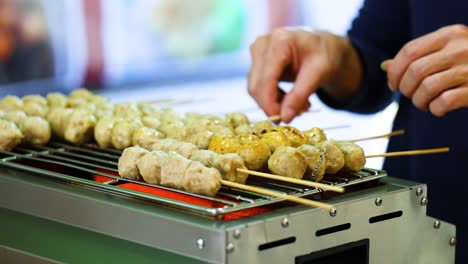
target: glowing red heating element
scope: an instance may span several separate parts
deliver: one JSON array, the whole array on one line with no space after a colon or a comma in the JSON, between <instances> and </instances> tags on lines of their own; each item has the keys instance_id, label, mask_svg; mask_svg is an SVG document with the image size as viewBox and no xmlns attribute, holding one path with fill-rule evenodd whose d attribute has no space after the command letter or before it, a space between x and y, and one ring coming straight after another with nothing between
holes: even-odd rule
<instances>
[{"instance_id":1,"label":"glowing red heating element","mask_svg":"<svg viewBox=\"0 0 468 264\"><path fill-rule=\"evenodd\" d=\"M135 191L160 197L162 197L208 208L222 208L226 205L224 203L215 201L211 201L206 199L163 189L156 187L152 187L135 183L122 183L115 186L118 187ZM225 214L222 216L222 220L229 221L238 219L263 213L273 210L268 206L262 206L260 207L251 208L235 212ZM105 182L110 181L115 179L108 177L100 175L94 175L94 180L97 182ZM114 172L101 169L98 169L100 172L112 175L118 176L118 174ZM226 200L226 196L221 198ZM231 201L236 202L235 199Z\"/></svg>"}]
</instances>

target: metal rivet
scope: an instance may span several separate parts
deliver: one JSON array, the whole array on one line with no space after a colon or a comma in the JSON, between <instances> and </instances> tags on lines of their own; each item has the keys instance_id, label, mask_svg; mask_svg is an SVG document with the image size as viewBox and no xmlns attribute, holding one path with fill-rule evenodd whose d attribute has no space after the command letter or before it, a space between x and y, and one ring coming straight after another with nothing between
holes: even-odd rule
<instances>
[{"instance_id":1,"label":"metal rivet","mask_svg":"<svg viewBox=\"0 0 468 264\"><path fill-rule=\"evenodd\" d=\"M332 208L329 213L330 213L330 216L335 217L337 215L337 211L336 208Z\"/></svg>"},{"instance_id":2,"label":"metal rivet","mask_svg":"<svg viewBox=\"0 0 468 264\"><path fill-rule=\"evenodd\" d=\"M235 229L237 230L234 230L233 237L236 239L240 238L241 232L239 229Z\"/></svg>"},{"instance_id":3,"label":"metal rivet","mask_svg":"<svg viewBox=\"0 0 468 264\"><path fill-rule=\"evenodd\" d=\"M282 227L286 228L287 227L289 226L289 219L285 217L285 218L282 219L281 223Z\"/></svg>"},{"instance_id":4,"label":"metal rivet","mask_svg":"<svg viewBox=\"0 0 468 264\"><path fill-rule=\"evenodd\" d=\"M456 238L455 237L451 237L449 241L450 246L455 246L456 244Z\"/></svg>"},{"instance_id":5,"label":"metal rivet","mask_svg":"<svg viewBox=\"0 0 468 264\"><path fill-rule=\"evenodd\" d=\"M440 221L436 220L436 222L435 220L433 226L435 229L439 229L441 224Z\"/></svg>"},{"instance_id":6,"label":"metal rivet","mask_svg":"<svg viewBox=\"0 0 468 264\"><path fill-rule=\"evenodd\" d=\"M227 254L228 253L230 253L234 251L234 244L232 243L228 243L226 247Z\"/></svg>"},{"instance_id":7,"label":"metal rivet","mask_svg":"<svg viewBox=\"0 0 468 264\"><path fill-rule=\"evenodd\" d=\"M428 199L426 197L422 197L420 201L420 203L422 206L426 206L428 203Z\"/></svg>"},{"instance_id":8,"label":"metal rivet","mask_svg":"<svg viewBox=\"0 0 468 264\"><path fill-rule=\"evenodd\" d=\"M423 194L424 190L423 188L419 187L418 187L416 191L416 195L419 196L421 196Z\"/></svg>"},{"instance_id":9,"label":"metal rivet","mask_svg":"<svg viewBox=\"0 0 468 264\"><path fill-rule=\"evenodd\" d=\"M375 200L376 207L377 206L381 206L383 201L381 197L377 197Z\"/></svg>"},{"instance_id":10,"label":"metal rivet","mask_svg":"<svg viewBox=\"0 0 468 264\"><path fill-rule=\"evenodd\" d=\"M205 244L203 239L200 238L196 240L196 244L197 248L201 250L202 249L205 247Z\"/></svg>"}]
</instances>

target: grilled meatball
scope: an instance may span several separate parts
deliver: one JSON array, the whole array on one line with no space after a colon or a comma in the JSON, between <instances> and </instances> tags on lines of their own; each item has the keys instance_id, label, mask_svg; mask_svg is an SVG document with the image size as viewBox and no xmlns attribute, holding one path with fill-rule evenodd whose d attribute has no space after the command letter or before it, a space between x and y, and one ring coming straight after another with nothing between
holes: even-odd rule
<instances>
[{"instance_id":1,"label":"grilled meatball","mask_svg":"<svg viewBox=\"0 0 468 264\"><path fill-rule=\"evenodd\" d=\"M366 160L363 149L359 146L356 144L352 142L338 142L339 149L343 152L344 156L345 162L343 169L344 170L354 172L359 172L364 166L366 162Z\"/></svg>"},{"instance_id":2,"label":"grilled meatball","mask_svg":"<svg viewBox=\"0 0 468 264\"><path fill-rule=\"evenodd\" d=\"M186 158L187 158L191 157L194 152L198 150L198 148L194 145L190 143L186 142L184 142L166 138L158 141L154 144L153 143L152 149L153 151L157 150L167 152L173 151L181 155Z\"/></svg>"},{"instance_id":3,"label":"grilled meatball","mask_svg":"<svg viewBox=\"0 0 468 264\"><path fill-rule=\"evenodd\" d=\"M139 146L149 150L151 149L153 144L160 140L161 136L161 135L157 130L145 127L141 127L137 129L136 129L132 137L132 144L135 146Z\"/></svg>"},{"instance_id":4,"label":"grilled meatball","mask_svg":"<svg viewBox=\"0 0 468 264\"><path fill-rule=\"evenodd\" d=\"M42 106L45 107L48 105L47 100L43 97L39 95L29 95L22 97L22 100L24 104L30 103L33 102Z\"/></svg>"},{"instance_id":5,"label":"grilled meatball","mask_svg":"<svg viewBox=\"0 0 468 264\"><path fill-rule=\"evenodd\" d=\"M44 118L37 116L31 116L24 119L20 126L22 132L24 136L24 142L31 145L40 146L46 145L49 141L51 137L51 129L49 123Z\"/></svg>"},{"instance_id":6,"label":"grilled meatball","mask_svg":"<svg viewBox=\"0 0 468 264\"><path fill-rule=\"evenodd\" d=\"M327 164L326 173L329 174L334 174L338 172L338 171L342 169L345 163L345 160L343 152L341 151L336 141L331 140L327 140L327 141L320 142L317 146L320 150L324 152Z\"/></svg>"},{"instance_id":7,"label":"grilled meatball","mask_svg":"<svg viewBox=\"0 0 468 264\"><path fill-rule=\"evenodd\" d=\"M313 146L309 145L303 145L299 147L298 146L297 150L301 151L305 156L307 163L308 168L308 172L304 175L304 179L318 181L322 180L326 169L327 165L324 154L317 148Z\"/></svg>"},{"instance_id":8,"label":"grilled meatball","mask_svg":"<svg viewBox=\"0 0 468 264\"><path fill-rule=\"evenodd\" d=\"M267 162L271 155L270 147L265 143L258 141L253 142L240 146L236 153L242 158L246 167L251 170L261 170L267 167Z\"/></svg>"},{"instance_id":9,"label":"grilled meatball","mask_svg":"<svg viewBox=\"0 0 468 264\"><path fill-rule=\"evenodd\" d=\"M241 125L249 125L250 123L248 118L245 114L238 112L234 112L232 113L227 113L225 116L226 121L229 123L232 128L236 128Z\"/></svg>"},{"instance_id":10,"label":"grilled meatball","mask_svg":"<svg viewBox=\"0 0 468 264\"><path fill-rule=\"evenodd\" d=\"M219 154L214 157L213 163L213 167L219 170L221 174L222 179L243 184L246 182L248 175L247 173L237 171L237 169L247 169L242 159L238 154L234 153L230 153L226 154Z\"/></svg>"},{"instance_id":11,"label":"grilled meatball","mask_svg":"<svg viewBox=\"0 0 468 264\"><path fill-rule=\"evenodd\" d=\"M16 110L12 110L14 111L9 111L5 112L2 118L9 121L13 122L18 127L20 127L23 122L27 117L27 115L22 111Z\"/></svg>"},{"instance_id":12,"label":"grilled meatball","mask_svg":"<svg viewBox=\"0 0 468 264\"><path fill-rule=\"evenodd\" d=\"M53 136L54 136L59 139L64 139L64 135L67 122L68 122L69 118L73 112L73 110L68 108L52 108L52 110L48 112L47 119L51 127Z\"/></svg>"},{"instance_id":13,"label":"grilled meatball","mask_svg":"<svg viewBox=\"0 0 468 264\"><path fill-rule=\"evenodd\" d=\"M165 161L167 157L167 153L160 151L153 151L147 153L136 161L137 165L140 174L145 182L155 184L159 184L161 180L161 168Z\"/></svg>"},{"instance_id":14,"label":"grilled meatball","mask_svg":"<svg viewBox=\"0 0 468 264\"><path fill-rule=\"evenodd\" d=\"M135 180L140 180L141 178L137 164L137 160L145 155L148 151L140 147L129 147L124 150L121 156L118 161L118 171L120 176L124 178Z\"/></svg>"},{"instance_id":15,"label":"grilled meatball","mask_svg":"<svg viewBox=\"0 0 468 264\"><path fill-rule=\"evenodd\" d=\"M279 126L272 128L271 131L278 131L284 133L288 138L291 143L292 148L293 147L298 147L302 145L307 144L309 140L307 136L300 132L298 129L291 126Z\"/></svg>"},{"instance_id":16,"label":"grilled meatball","mask_svg":"<svg viewBox=\"0 0 468 264\"><path fill-rule=\"evenodd\" d=\"M291 143L288 137L283 133L279 131L271 131L265 133L261 135L261 137L260 141L265 143L268 144L272 153L279 147L282 146L291 146Z\"/></svg>"},{"instance_id":17,"label":"grilled meatball","mask_svg":"<svg viewBox=\"0 0 468 264\"><path fill-rule=\"evenodd\" d=\"M68 100L67 96L61 93L48 93L46 97L47 102L49 107L54 108L59 107L64 108L62 107L66 107Z\"/></svg>"},{"instance_id":18,"label":"grilled meatball","mask_svg":"<svg viewBox=\"0 0 468 264\"><path fill-rule=\"evenodd\" d=\"M195 161L191 161L189 165L185 171L182 184L184 190L193 193L210 196L215 196L221 186L221 176L219 171L213 168L209 168L204 166L199 162Z\"/></svg>"},{"instance_id":19,"label":"grilled meatball","mask_svg":"<svg viewBox=\"0 0 468 264\"><path fill-rule=\"evenodd\" d=\"M161 167L161 179L160 184L166 186L175 188L180 190L184 190L184 183L185 172L190 165L191 161L179 154L172 151L168 153L166 160Z\"/></svg>"},{"instance_id":20,"label":"grilled meatball","mask_svg":"<svg viewBox=\"0 0 468 264\"><path fill-rule=\"evenodd\" d=\"M276 149L275 151L268 160L268 167L271 172L278 175L300 179L304 176L307 168L307 163L305 155L301 152L295 148L291 147L284 146Z\"/></svg>"},{"instance_id":21,"label":"grilled meatball","mask_svg":"<svg viewBox=\"0 0 468 264\"><path fill-rule=\"evenodd\" d=\"M19 97L15 96L5 96L0 102L0 109L3 110L7 111L16 110L22 110L23 108L23 102Z\"/></svg>"},{"instance_id":22,"label":"grilled meatball","mask_svg":"<svg viewBox=\"0 0 468 264\"><path fill-rule=\"evenodd\" d=\"M94 131L94 137L96 141L101 148L111 148L112 146L112 130L115 123L119 120L118 118L110 117L104 117L99 119L99 120L96 124Z\"/></svg>"},{"instance_id":23,"label":"grilled meatball","mask_svg":"<svg viewBox=\"0 0 468 264\"><path fill-rule=\"evenodd\" d=\"M238 135L237 137L241 145L248 144L253 142L257 142L260 141L260 137L255 134L251 133L250 134L246 134Z\"/></svg>"},{"instance_id":24,"label":"grilled meatball","mask_svg":"<svg viewBox=\"0 0 468 264\"><path fill-rule=\"evenodd\" d=\"M327 139L325 134L323 130L317 127L313 127L315 128L312 128L303 132L304 135L308 136L309 139L308 144L311 145L315 145L323 141L326 141Z\"/></svg>"},{"instance_id":25,"label":"grilled meatball","mask_svg":"<svg viewBox=\"0 0 468 264\"><path fill-rule=\"evenodd\" d=\"M93 140L94 128L96 124L96 119L94 115L85 110L77 109L73 111L66 123L64 134L64 138L69 142L75 144L80 144L87 143Z\"/></svg>"},{"instance_id":26,"label":"grilled meatball","mask_svg":"<svg viewBox=\"0 0 468 264\"><path fill-rule=\"evenodd\" d=\"M239 141L238 137L232 136L213 136L210 141L208 149L220 154L231 153L233 153L237 151L241 145Z\"/></svg>"},{"instance_id":27,"label":"grilled meatball","mask_svg":"<svg viewBox=\"0 0 468 264\"><path fill-rule=\"evenodd\" d=\"M9 151L11 150L19 144L23 138L23 135L19 128L12 122L7 120L4 120L0 119L0 150L5 151Z\"/></svg>"},{"instance_id":28,"label":"grilled meatball","mask_svg":"<svg viewBox=\"0 0 468 264\"><path fill-rule=\"evenodd\" d=\"M136 130L137 129L143 125L139 119L127 120L128 119L125 120L121 120L116 122L113 127L112 130L112 136L111 141L114 148L119 149L124 149L131 146L132 144L132 138L133 134Z\"/></svg>"},{"instance_id":29,"label":"grilled meatball","mask_svg":"<svg viewBox=\"0 0 468 264\"><path fill-rule=\"evenodd\" d=\"M205 166L209 167L213 167L214 161L214 159L219 155L215 152L210 150L205 150L201 149L194 152L193 153L190 157L190 159L196 161L200 162Z\"/></svg>"},{"instance_id":30,"label":"grilled meatball","mask_svg":"<svg viewBox=\"0 0 468 264\"><path fill-rule=\"evenodd\" d=\"M252 123L253 131L254 133L258 133L258 134L262 133L266 131L268 131L274 127L271 121L267 120L263 120L261 121L254 122Z\"/></svg>"}]
</instances>

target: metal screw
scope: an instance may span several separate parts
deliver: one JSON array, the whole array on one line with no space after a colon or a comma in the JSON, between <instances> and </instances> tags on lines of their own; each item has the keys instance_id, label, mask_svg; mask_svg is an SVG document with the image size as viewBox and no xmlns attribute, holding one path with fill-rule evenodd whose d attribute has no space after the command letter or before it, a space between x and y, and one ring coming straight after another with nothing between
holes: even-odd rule
<instances>
[{"instance_id":1,"label":"metal screw","mask_svg":"<svg viewBox=\"0 0 468 264\"><path fill-rule=\"evenodd\" d=\"M234 230L233 237L236 239L240 238L241 232L239 229L235 229L237 230Z\"/></svg>"},{"instance_id":2,"label":"metal screw","mask_svg":"<svg viewBox=\"0 0 468 264\"><path fill-rule=\"evenodd\" d=\"M281 224L283 228L285 228L289 226L289 219L285 217L285 218L282 219Z\"/></svg>"},{"instance_id":3,"label":"metal screw","mask_svg":"<svg viewBox=\"0 0 468 264\"><path fill-rule=\"evenodd\" d=\"M336 208L332 208L329 213L330 213L330 216L335 217L337 215L337 211Z\"/></svg>"},{"instance_id":4,"label":"metal screw","mask_svg":"<svg viewBox=\"0 0 468 264\"><path fill-rule=\"evenodd\" d=\"M451 237L449 241L450 246L455 246L456 244L456 238L455 237Z\"/></svg>"},{"instance_id":5,"label":"metal screw","mask_svg":"<svg viewBox=\"0 0 468 264\"><path fill-rule=\"evenodd\" d=\"M234 244L232 243L228 243L226 247L227 254L228 253L232 253L234 250Z\"/></svg>"},{"instance_id":6,"label":"metal screw","mask_svg":"<svg viewBox=\"0 0 468 264\"><path fill-rule=\"evenodd\" d=\"M435 220L433 226L435 229L439 229L441 224L440 221L436 220L436 222Z\"/></svg>"},{"instance_id":7,"label":"metal screw","mask_svg":"<svg viewBox=\"0 0 468 264\"><path fill-rule=\"evenodd\" d=\"M196 240L196 244L197 248L201 250L205 247L205 243L203 239L200 238Z\"/></svg>"},{"instance_id":8,"label":"metal screw","mask_svg":"<svg viewBox=\"0 0 468 264\"><path fill-rule=\"evenodd\" d=\"M426 197L422 197L420 201L420 203L422 206L426 206L428 203L428 199Z\"/></svg>"},{"instance_id":9,"label":"metal screw","mask_svg":"<svg viewBox=\"0 0 468 264\"><path fill-rule=\"evenodd\" d=\"M375 200L376 207L377 206L381 206L383 201L381 197L377 197Z\"/></svg>"},{"instance_id":10,"label":"metal screw","mask_svg":"<svg viewBox=\"0 0 468 264\"><path fill-rule=\"evenodd\" d=\"M423 194L424 190L423 188L419 187L418 187L416 191L416 195L419 196L421 196Z\"/></svg>"}]
</instances>

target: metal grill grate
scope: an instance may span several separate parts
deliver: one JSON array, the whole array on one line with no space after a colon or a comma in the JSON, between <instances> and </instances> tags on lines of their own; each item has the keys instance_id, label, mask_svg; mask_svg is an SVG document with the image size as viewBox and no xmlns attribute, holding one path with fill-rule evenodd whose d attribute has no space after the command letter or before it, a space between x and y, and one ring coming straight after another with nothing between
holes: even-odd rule
<instances>
[{"instance_id":1,"label":"metal grill grate","mask_svg":"<svg viewBox=\"0 0 468 264\"><path fill-rule=\"evenodd\" d=\"M166 187L122 178L118 176L117 165L121 152L116 150L98 148L94 145L75 146L59 143L51 143L46 147L19 147L10 152L0 151L0 165L10 168L29 172L81 186L87 188L171 207L210 217L222 218L227 214L249 209L262 207L283 202L283 198L275 198L234 188L223 186L215 197L208 197ZM247 184L285 193L299 197L308 196L322 192L322 190L314 188L267 179L260 179L250 176ZM327 175L321 182L327 184L343 187L354 185L376 180L387 175L384 171L365 168L359 173L340 175ZM205 206L185 200L173 199L120 187L125 183L131 183L154 188L193 198L211 202L211 206ZM105 177L103 182L96 181L96 177Z\"/></svg>"}]
</instances>

